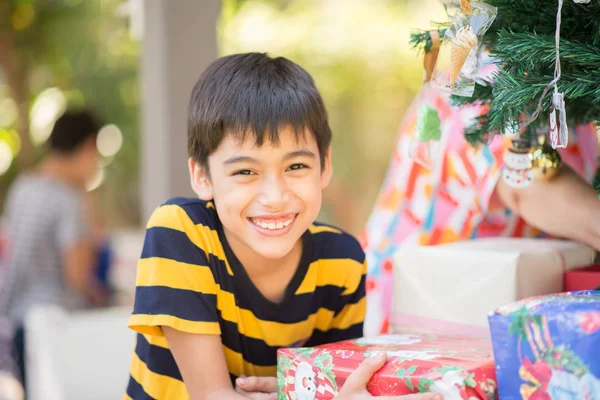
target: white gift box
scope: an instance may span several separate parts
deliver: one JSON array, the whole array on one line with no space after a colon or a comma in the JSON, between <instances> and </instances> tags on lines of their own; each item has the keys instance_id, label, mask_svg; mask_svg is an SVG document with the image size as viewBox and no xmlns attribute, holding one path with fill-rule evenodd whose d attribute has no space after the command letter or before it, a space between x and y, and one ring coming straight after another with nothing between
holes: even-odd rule
<instances>
[{"instance_id":1,"label":"white gift box","mask_svg":"<svg viewBox=\"0 0 600 400\"><path fill-rule=\"evenodd\" d=\"M440 330L449 331L457 329L464 334L464 325L487 330L487 316L489 312L501 306L523 298L553 293L562 292L565 270L593 264L596 252L592 248L575 242L544 239L486 238L435 246L403 248L394 256L394 289L391 320L391 331L400 332L407 328L419 327L425 330Z\"/></svg>"}]
</instances>

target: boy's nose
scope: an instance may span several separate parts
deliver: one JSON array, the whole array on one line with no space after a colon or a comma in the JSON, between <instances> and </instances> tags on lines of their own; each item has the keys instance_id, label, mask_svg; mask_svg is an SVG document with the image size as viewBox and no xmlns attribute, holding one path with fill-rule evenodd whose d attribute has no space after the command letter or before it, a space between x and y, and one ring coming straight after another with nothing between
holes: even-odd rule
<instances>
[{"instance_id":1,"label":"boy's nose","mask_svg":"<svg viewBox=\"0 0 600 400\"><path fill-rule=\"evenodd\" d=\"M273 210L279 210L283 209L285 205L289 198L289 195L284 182L279 179L266 179L261 188L261 193L259 197L259 202L264 206L269 208Z\"/></svg>"}]
</instances>

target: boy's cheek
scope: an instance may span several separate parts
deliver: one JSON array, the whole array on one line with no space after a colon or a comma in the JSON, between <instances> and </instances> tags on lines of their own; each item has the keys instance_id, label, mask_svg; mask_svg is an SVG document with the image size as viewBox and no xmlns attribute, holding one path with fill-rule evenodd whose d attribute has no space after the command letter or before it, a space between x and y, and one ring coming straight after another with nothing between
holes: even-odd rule
<instances>
[{"instance_id":1,"label":"boy's cheek","mask_svg":"<svg viewBox=\"0 0 600 400\"><path fill-rule=\"evenodd\" d=\"M240 200L252 197L255 190L254 185L250 184L241 184L230 181L226 178L225 178L219 182L215 182L214 186L215 190L215 199L218 198L228 202L235 201L240 201Z\"/></svg>"},{"instance_id":2,"label":"boy's cheek","mask_svg":"<svg viewBox=\"0 0 600 400\"><path fill-rule=\"evenodd\" d=\"M246 189L242 188L229 188L229 189L217 192L215 194L214 202L219 214L225 213L226 214L237 214L241 213L253 203L255 196L253 191L249 188Z\"/></svg>"},{"instance_id":3,"label":"boy's cheek","mask_svg":"<svg viewBox=\"0 0 600 400\"><path fill-rule=\"evenodd\" d=\"M314 180L309 181L311 182L299 182L292 186L291 191L299 198L303 200L308 203L312 203L319 202L322 196L322 190L319 182Z\"/></svg>"}]
</instances>

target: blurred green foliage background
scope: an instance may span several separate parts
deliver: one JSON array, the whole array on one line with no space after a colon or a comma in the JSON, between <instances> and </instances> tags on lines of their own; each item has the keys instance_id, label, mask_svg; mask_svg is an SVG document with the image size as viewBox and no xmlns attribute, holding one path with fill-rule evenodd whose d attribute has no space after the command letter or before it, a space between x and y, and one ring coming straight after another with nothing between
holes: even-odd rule
<instances>
[{"instance_id":1,"label":"blurred green foliage background","mask_svg":"<svg viewBox=\"0 0 600 400\"><path fill-rule=\"evenodd\" d=\"M260 51L289 58L306 68L313 76L326 102L334 135L333 151L335 178L326 193L322 219L340 226L354 233L359 233L367 219L383 179L394 146L396 130L422 82L422 58L409 47L409 35L413 29L429 28L432 22L446 18L441 2L435 0L223 0L221 17L216 23L221 55L250 51ZM139 141L140 137L138 75L141 43L131 32L131 14L124 11L132 3L122 0L0 0L0 205L10 183L19 171L29 167L44 153L44 137L56 117L68 105L84 105L96 110L105 124L115 124L122 136L122 145L112 143L117 153L104 158L103 179L95 191L112 229L141 226L139 204Z\"/></svg>"}]
</instances>

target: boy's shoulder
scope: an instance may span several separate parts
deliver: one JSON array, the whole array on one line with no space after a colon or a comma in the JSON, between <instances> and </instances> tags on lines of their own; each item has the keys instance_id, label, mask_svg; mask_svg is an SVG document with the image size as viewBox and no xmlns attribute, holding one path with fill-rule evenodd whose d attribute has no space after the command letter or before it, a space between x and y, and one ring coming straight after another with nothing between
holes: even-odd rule
<instances>
[{"instance_id":1,"label":"boy's shoulder","mask_svg":"<svg viewBox=\"0 0 600 400\"><path fill-rule=\"evenodd\" d=\"M197 225L202 225L212 230L216 230L219 224L218 216L213 201L205 201L195 198L176 197L168 200L159 206L154 212L149 222L149 227L162 220L168 220L179 225L183 228L191 221L195 227Z\"/></svg>"},{"instance_id":2,"label":"boy's shoulder","mask_svg":"<svg viewBox=\"0 0 600 400\"><path fill-rule=\"evenodd\" d=\"M360 243L356 237L345 231L332 225L319 222L315 222L309 227L309 231L312 235L315 245L318 259L351 259L363 263L365 259L365 253Z\"/></svg>"}]
</instances>

